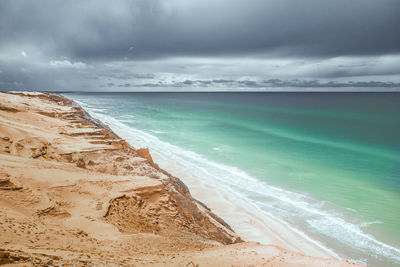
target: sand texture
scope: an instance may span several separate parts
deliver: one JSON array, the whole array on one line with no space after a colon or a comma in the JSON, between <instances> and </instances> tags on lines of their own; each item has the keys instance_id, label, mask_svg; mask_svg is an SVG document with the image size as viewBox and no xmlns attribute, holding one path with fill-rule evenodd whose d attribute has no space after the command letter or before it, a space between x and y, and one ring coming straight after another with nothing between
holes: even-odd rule
<instances>
[{"instance_id":1,"label":"sand texture","mask_svg":"<svg viewBox=\"0 0 400 267\"><path fill-rule=\"evenodd\" d=\"M35 93L0 93L0 263L12 266L36 266L71 264L75 266L98 265L127 266L354 266L355 264L344 261L306 256L271 245L263 245L252 242L245 242L220 218L206 206L192 197L187 187L177 178L160 169L153 160L148 149L134 149L105 126L89 117L86 112L70 100L54 95Z\"/></svg>"}]
</instances>

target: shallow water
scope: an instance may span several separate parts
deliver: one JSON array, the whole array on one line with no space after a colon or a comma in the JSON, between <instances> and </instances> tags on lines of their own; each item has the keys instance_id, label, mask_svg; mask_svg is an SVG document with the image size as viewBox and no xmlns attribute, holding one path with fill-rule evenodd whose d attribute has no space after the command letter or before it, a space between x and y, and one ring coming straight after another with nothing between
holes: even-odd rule
<instances>
[{"instance_id":1,"label":"shallow water","mask_svg":"<svg viewBox=\"0 0 400 267\"><path fill-rule=\"evenodd\" d=\"M127 139L132 138L174 160L184 161L194 168L186 170L195 172L197 168L220 183L245 196L252 204L295 227L312 238L319 241L340 255L373 265L397 265L400 261L400 169L400 93L72 93L63 95L79 102L94 116L106 122L117 132L123 129Z\"/></svg>"}]
</instances>

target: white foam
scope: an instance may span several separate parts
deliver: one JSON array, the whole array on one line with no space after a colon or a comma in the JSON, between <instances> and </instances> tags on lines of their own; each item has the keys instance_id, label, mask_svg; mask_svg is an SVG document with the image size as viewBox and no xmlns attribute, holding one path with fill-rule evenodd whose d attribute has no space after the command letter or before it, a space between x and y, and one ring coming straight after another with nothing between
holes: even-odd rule
<instances>
[{"instance_id":1,"label":"white foam","mask_svg":"<svg viewBox=\"0 0 400 267\"><path fill-rule=\"evenodd\" d=\"M359 227L366 227L370 225L377 224L381 224L384 222L377 220L376 221L366 222L361 223L360 222Z\"/></svg>"},{"instance_id":2,"label":"white foam","mask_svg":"<svg viewBox=\"0 0 400 267\"><path fill-rule=\"evenodd\" d=\"M165 134L168 132L156 130L149 130L152 132L158 134Z\"/></svg>"}]
</instances>

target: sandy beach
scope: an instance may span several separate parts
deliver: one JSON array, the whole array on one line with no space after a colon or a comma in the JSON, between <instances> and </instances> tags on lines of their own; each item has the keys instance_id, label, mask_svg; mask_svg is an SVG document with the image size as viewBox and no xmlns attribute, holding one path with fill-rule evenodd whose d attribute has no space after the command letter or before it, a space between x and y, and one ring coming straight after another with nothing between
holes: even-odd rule
<instances>
[{"instance_id":1,"label":"sandy beach","mask_svg":"<svg viewBox=\"0 0 400 267\"><path fill-rule=\"evenodd\" d=\"M56 95L36 93L0 93L0 263L12 266L38 266L68 264L78 266L102 264L128 266L351 266L359 266L346 260L336 259L328 252L272 218L257 218L255 210L232 208L225 203L242 200L232 199L229 193L213 186L205 181L196 181L182 173L171 175L157 165L158 160L164 160L145 148L133 147L121 139L106 126L90 117L84 110L72 101ZM266 245L251 241L252 233L245 233L246 225L250 225L264 236ZM197 190L191 194L183 182L197 185ZM218 201L222 198L229 201Z\"/></svg>"}]
</instances>

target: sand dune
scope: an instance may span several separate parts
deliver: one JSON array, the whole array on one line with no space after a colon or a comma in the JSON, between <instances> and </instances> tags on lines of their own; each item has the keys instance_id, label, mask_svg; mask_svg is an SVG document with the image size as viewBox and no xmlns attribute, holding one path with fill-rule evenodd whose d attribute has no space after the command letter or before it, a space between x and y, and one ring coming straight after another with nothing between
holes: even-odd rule
<instances>
[{"instance_id":1,"label":"sand dune","mask_svg":"<svg viewBox=\"0 0 400 267\"><path fill-rule=\"evenodd\" d=\"M274 246L243 241L228 225L205 205L191 197L189 190L179 179L170 175L154 162L148 149L134 149L105 126L89 117L86 112L70 100L54 95L14 92L0 95L0 264L21 265L25 266L71 264L78 266L103 264L133 266L343 266L354 266L350 262L306 256Z\"/></svg>"}]
</instances>

